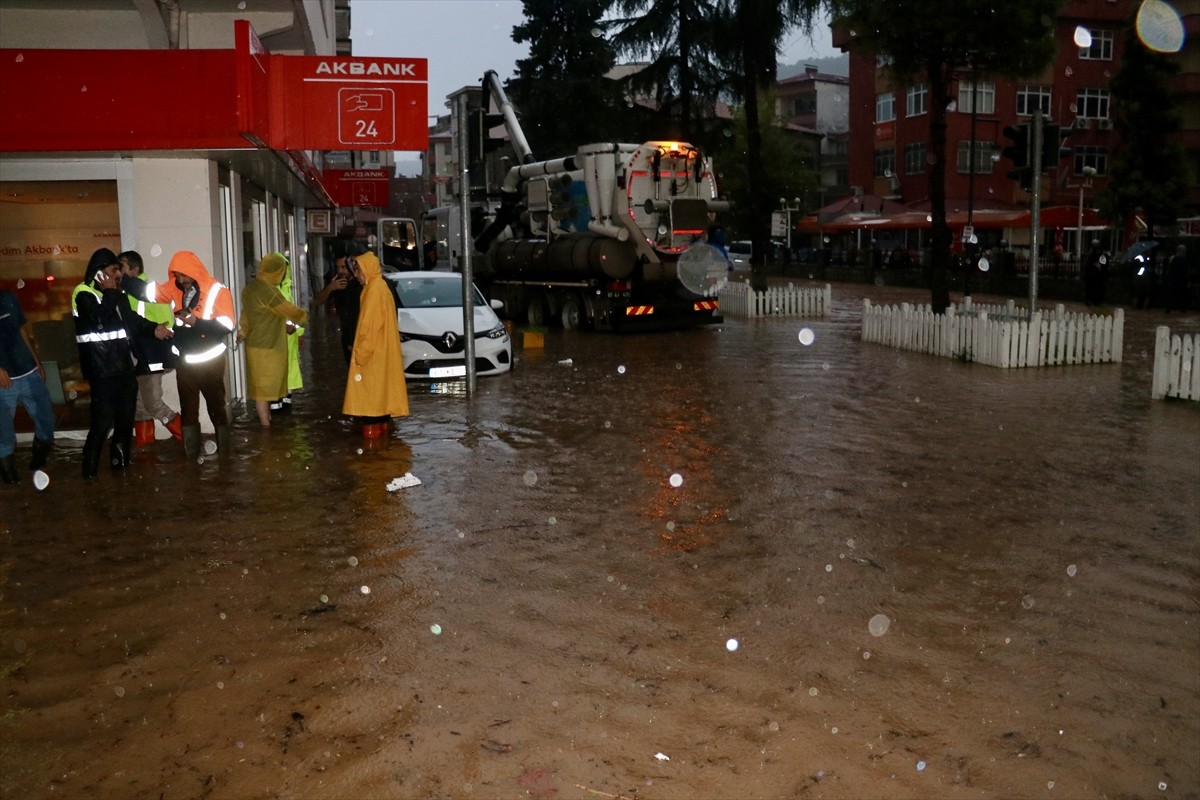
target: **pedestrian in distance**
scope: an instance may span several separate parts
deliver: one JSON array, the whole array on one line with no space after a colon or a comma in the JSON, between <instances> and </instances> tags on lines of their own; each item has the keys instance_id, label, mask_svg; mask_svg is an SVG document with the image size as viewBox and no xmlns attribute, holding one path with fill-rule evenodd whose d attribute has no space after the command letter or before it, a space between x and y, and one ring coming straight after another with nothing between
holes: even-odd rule
<instances>
[{"instance_id":1,"label":"pedestrian in distance","mask_svg":"<svg viewBox=\"0 0 1200 800\"><path fill-rule=\"evenodd\" d=\"M230 449L231 435L225 378L228 346L226 340L238 327L231 291L214 278L194 251L179 251L173 255L169 264L167 281L147 285L147 300L169 304L175 316L176 375L180 399L184 452L192 461L199 456L201 441L199 414L202 396L215 429L218 448L223 453Z\"/></svg>"},{"instance_id":2,"label":"pedestrian in distance","mask_svg":"<svg viewBox=\"0 0 1200 800\"><path fill-rule=\"evenodd\" d=\"M1166 266L1165 301L1164 309L1168 314L1172 309L1185 312L1189 309L1187 252L1185 245L1180 244Z\"/></svg>"},{"instance_id":3,"label":"pedestrian in distance","mask_svg":"<svg viewBox=\"0 0 1200 800\"><path fill-rule=\"evenodd\" d=\"M406 416L409 412L396 307L392 291L383 277L379 260L374 254L368 253L347 260L356 279L362 286L361 302L344 397L343 413L361 419L365 438L378 438L386 433L388 420L393 417Z\"/></svg>"},{"instance_id":4,"label":"pedestrian in distance","mask_svg":"<svg viewBox=\"0 0 1200 800\"><path fill-rule=\"evenodd\" d=\"M43 470L53 446L55 422L51 398L45 383L45 373L17 295L8 290L0 290L0 481L6 484L16 484L19 479L15 464L15 439L14 420L18 404L25 408L34 424L34 435L31 458L28 465L31 472Z\"/></svg>"},{"instance_id":5,"label":"pedestrian in distance","mask_svg":"<svg viewBox=\"0 0 1200 800\"><path fill-rule=\"evenodd\" d=\"M103 446L111 430L110 466L119 471L129 465L138 388L131 337L141 335L153 336L162 341L173 336L172 329L139 316L131 307L127 297L120 287L122 272L116 254L102 247L91 255L84 281L75 287L71 298L81 369L90 386L90 425L83 451L82 476L88 480L96 476Z\"/></svg>"},{"instance_id":6,"label":"pedestrian in distance","mask_svg":"<svg viewBox=\"0 0 1200 800\"><path fill-rule=\"evenodd\" d=\"M178 442L182 442L182 420L180 414L163 400L162 380L164 376L173 372L175 359L171 342L151 336L134 336L131 341L135 358L138 392L135 416L135 446L152 445L155 439L155 421L160 422ZM174 316L169 305L147 302L145 298L147 285L143 259L137 251L123 251L117 256L122 268L121 288L127 295L132 309L141 316L170 328L174 323Z\"/></svg>"},{"instance_id":7,"label":"pedestrian in distance","mask_svg":"<svg viewBox=\"0 0 1200 800\"><path fill-rule=\"evenodd\" d=\"M242 310L238 338L245 343L248 378L248 393L263 428L271 425L271 404L288 395L289 353L289 340L296 336L297 326L307 322L309 314L284 298L279 287L290 266L288 261L281 253L271 253L260 261L255 279L245 285L242 295Z\"/></svg>"}]
</instances>

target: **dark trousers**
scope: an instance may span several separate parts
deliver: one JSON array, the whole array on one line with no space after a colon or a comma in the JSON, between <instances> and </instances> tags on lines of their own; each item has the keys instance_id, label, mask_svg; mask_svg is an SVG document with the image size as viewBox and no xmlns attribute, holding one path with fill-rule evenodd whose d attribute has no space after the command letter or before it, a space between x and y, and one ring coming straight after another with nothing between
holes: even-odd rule
<instances>
[{"instance_id":1,"label":"dark trousers","mask_svg":"<svg viewBox=\"0 0 1200 800\"><path fill-rule=\"evenodd\" d=\"M180 412L183 426L199 425L200 396L203 396L209 415L215 427L229 424L225 385L226 355L223 354L208 361L196 364L189 364L182 360L176 363L176 373L180 402Z\"/></svg>"},{"instance_id":2,"label":"dark trousers","mask_svg":"<svg viewBox=\"0 0 1200 800\"><path fill-rule=\"evenodd\" d=\"M132 440L138 388L136 376L132 373L125 375L93 379L89 381L90 391L90 425L84 449L97 452L102 448L110 430L113 430L113 441L128 448L128 443Z\"/></svg>"}]
</instances>

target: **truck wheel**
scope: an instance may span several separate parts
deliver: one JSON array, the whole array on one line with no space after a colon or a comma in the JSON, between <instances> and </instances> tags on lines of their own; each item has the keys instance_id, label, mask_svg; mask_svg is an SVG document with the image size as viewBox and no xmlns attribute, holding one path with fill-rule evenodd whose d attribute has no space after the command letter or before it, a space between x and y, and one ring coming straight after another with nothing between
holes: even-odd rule
<instances>
[{"instance_id":1,"label":"truck wheel","mask_svg":"<svg viewBox=\"0 0 1200 800\"><path fill-rule=\"evenodd\" d=\"M579 302L576 298L568 297L563 301L560 314L561 323L564 330L576 330L580 327L581 315Z\"/></svg>"},{"instance_id":2,"label":"truck wheel","mask_svg":"<svg viewBox=\"0 0 1200 800\"><path fill-rule=\"evenodd\" d=\"M546 319L545 305L543 301L540 297L536 297L530 299L527 305L527 321L530 326L535 327L544 327Z\"/></svg>"}]
</instances>

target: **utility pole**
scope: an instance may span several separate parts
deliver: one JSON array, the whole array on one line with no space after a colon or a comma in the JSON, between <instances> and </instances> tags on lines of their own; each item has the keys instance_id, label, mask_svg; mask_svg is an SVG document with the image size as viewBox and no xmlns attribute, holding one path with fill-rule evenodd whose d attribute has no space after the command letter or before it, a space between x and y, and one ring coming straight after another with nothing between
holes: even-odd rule
<instances>
[{"instance_id":1,"label":"utility pole","mask_svg":"<svg viewBox=\"0 0 1200 800\"><path fill-rule=\"evenodd\" d=\"M460 171L459 202L462 284L465 379L468 398L475 394L476 384L472 255L474 244L471 236L470 213L471 204L470 177L470 147L468 130L469 100L465 92L458 97L458 121L457 138Z\"/></svg>"},{"instance_id":2,"label":"utility pole","mask_svg":"<svg viewBox=\"0 0 1200 800\"><path fill-rule=\"evenodd\" d=\"M1031 244L1029 264L1030 319L1036 311L1038 291L1038 273L1041 199L1040 194L1042 171L1042 148L1044 119L1040 106L1034 110L1031 134L1031 198Z\"/></svg>"}]
</instances>

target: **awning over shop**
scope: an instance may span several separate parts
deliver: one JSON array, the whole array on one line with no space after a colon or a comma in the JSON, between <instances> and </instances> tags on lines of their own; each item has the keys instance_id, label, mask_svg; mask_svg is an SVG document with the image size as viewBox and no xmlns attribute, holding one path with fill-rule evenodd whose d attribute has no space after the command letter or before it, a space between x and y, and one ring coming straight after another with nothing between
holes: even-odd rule
<instances>
[{"instance_id":1,"label":"awning over shop","mask_svg":"<svg viewBox=\"0 0 1200 800\"><path fill-rule=\"evenodd\" d=\"M1077 228L1080 224L1080 215L1078 206L1071 206L1061 205L1042 208L1040 212L1040 223L1043 228ZM1106 223L1095 209L1083 208L1082 226L1086 228L1099 228L1106 227ZM1026 212L1022 220L1016 224L1028 226L1031 222L1031 212Z\"/></svg>"}]
</instances>

